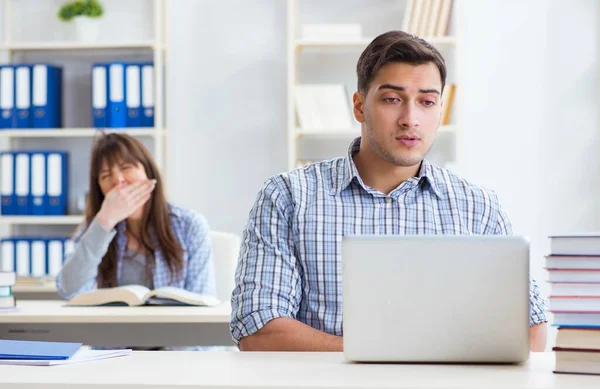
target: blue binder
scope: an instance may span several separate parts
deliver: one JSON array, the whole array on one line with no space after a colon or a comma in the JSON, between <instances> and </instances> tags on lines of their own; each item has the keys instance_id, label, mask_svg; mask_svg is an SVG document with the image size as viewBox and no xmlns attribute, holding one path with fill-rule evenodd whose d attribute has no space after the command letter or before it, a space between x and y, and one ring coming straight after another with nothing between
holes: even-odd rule
<instances>
[{"instance_id":1,"label":"blue binder","mask_svg":"<svg viewBox=\"0 0 600 389\"><path fill-rule=\"evenodd\" d=\"M141 85L142 107L141 126L146 127L154 127L155 123L154 117L155 115L155 103L154 80L154 67L153 63L146 63L141 65Z\"/></svg>"},{"instance_id":2,"label":"blue binder","mask_svg":"<svg viewBox=\"0 0 600 389\"><path fill-rule=\"evenodd\" d=\"M68 155L66 152L56 151L50 151L47 155L47 165L46 175L48 200L45 215L67 215L68 197Z\"/></svg>"},{"instance_id":3,"label":"blue binder","mask_svg":"<svg viewBox=\"0 0 600 389\"><path fill-rule=\"evenodd\" d=\"M13 128L15 124L14 121L15 106L14 105L15 85L14 67L9 65L2 65L0 68L0 128Z\"/></svg>"},{"instance_id":4,"label":"blue binder","mask_svg":"<svg viewBox=\"0 0 600 389\"><path fill-rule=\"evenodd\" d=\"M48 206L47 179L47 160L48 152L35 151L30 153L31 174L30 175L30 194L29 198L30 210L30 214L35 215L44 215L46 212L46 207Z\"/></svg>"},{"instance_id":5,"label":"blue binder","mask_svg":"<svg viewBox=\"0 0 600 389\"><path fill-rule=\"evenodd\" d=\"M25 341L17 340L0 340L0 359L36 360L65 360L71 358L81 347L83 343L57 342Z\"/></svg>"},{"instance_id":6,"label":"blue binder","mask_svg":"<svg viewBox=\"0 0 600 389\"><path fill-rule=\"evenodd\" d=\"M126 98L126 83L125 64L120 62L113 62L108 65L109 75L108 73L109 86L108 91L109 123L109 127L116 128L126 127L127 123Z\"/></svg>"},{"instance_id":7,"label":"blue binder","mask_svg":"<svg viewBox=\"0 0 600 389\"><path fill-rule=\"evenodd\" d=\"M37 128L62 128L62 68L45 64L34 64L32 70L32 127Z\"/></svg>"},{"instance_id":8,"label":"blue binder","mask_svg":"<svg viewBox=\"0 0 600 389\"><path fill-rule=\"evenodd\" d=\"M30 176L31 172L30 163L30 155L26 152L14 152L15 160L14 167L15 183L16 205L16 215L29 215L30 182Z\"/></svg>"},{"instance_id":9,"label":"blue binder","mask_svg":"<svg viewBox=\"0 0 600 389\"><path fill-rule=\"evenodd\" d=\"M141 127L141 68L139 64L128 64L126 67L126 73L125 77L126 81L126 96L127 118L126 127Z\"/></svg>"},{"instance_id":10,"label":"blue binder","mask_svg":"<svg viewBox=\"0 0 600 389\"><path fill-rule=\"evenodd\" d=\"M1 213L4 215L16 215L15 173L15 166L14 153L10 152L0 152L0 187Z\"/></svg>"},{"instance_id":11,"label":"blue binder","mask_svg":"<svg viewBox=\"0 0 600 389\"><path fill-rule=\"evenodd\" d=\"M98 63L93 65L92 70L92 109L93 127L98 128L104 128L109 126L109 116L108 99L109 93L108 70L107 65Z\"/></svg>"},{"instance_id":12,"label":"blue binder","mask_svg":"<svg viewBox=\"0 0 600 389\"><path fill-rule=\"evenodd\" d=\"M31 105L32 101L31 97L32 93L32 67L29 65L15 65L15 109L16 107L15 120L15 128L31 128L32 126L31 112L32 112Z\"/></svg>"}]
</instances>

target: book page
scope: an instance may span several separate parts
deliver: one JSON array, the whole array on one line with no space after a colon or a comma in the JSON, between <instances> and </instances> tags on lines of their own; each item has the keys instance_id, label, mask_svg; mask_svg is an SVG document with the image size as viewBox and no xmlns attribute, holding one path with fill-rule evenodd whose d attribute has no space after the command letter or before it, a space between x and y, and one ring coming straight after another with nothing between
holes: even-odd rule
<instances>
[{"instance_id":1,"label":"book page","mask_svg":"<svg viewBox=\"0 0 600 389\"><path fill-rule=\"evenodd\" d=\"M125 286L112 288L103 288L88 292L79 294L69 301L67 305L77 306L78 305L84 306L113 304L122 305L123 303L132 306L141 305L145 302L145 297L150 291L147 287L139 285L129 285Z\"/></svg>"},{"instance_id":2,"label":"book page","mask_svg":"<svg viewBox=\"0 0 600 389\"><path fill-rule=\"evenodd\" d=\"M164 287L156 289L147 295L148 298L155 297L162 299L171 299L185 304L203 306L214 306L220 304L220 302L216 297L201 295L181 288L173 287ZM167 305L163 302L157 302L161 305ZM148 300L149 305L153 303Z\"/></svg>"}]
</instances>

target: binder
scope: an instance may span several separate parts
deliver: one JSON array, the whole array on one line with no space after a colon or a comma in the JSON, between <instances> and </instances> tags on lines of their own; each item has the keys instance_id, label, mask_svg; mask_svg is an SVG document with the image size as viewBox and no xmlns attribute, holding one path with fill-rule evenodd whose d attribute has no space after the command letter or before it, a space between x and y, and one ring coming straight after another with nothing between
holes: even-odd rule
<instances>
[{"instance_id":1,"label":"binder","mask_svg":"<svg viewBox=\"0 0 600 389\"><path fill-rule=\"evenodd\" d=\"M55 277L59 274L62 267L64 255L64 247L63 239L55 238L51 238L46 240L47 248L47 274L51 277Z\"/></svg>"},{"instance_id":2,"label":"binder","mask_svg":"<svg viewBox=\"0 0 600 389\"><path fill-rule=\"evenodd\" d=\"M41 239L33 239L30 241L31 249L31 266L30 273L31 277L37 278L41 278L47 276L47 259L46 244L45 240Z\"/></svg>"},{"instance_id":3,"label":"binder","mask_svg":"<svg viewBox=\"0 0 600 389\"><path fill-rule=\"evenodd\" d=\"M126 67L126 73L125 77L126 81L126 96L127 118L126 127L141 127L141 79L140 74L141 70L140 65L134 64L128 64Z\"/></svg>"},{"instance_id":4,"label":"binder","mask_svg":"<svg viewBox=\"0 0 600 389\"><path fill-rule=\"evenodd\" d=\"M82 343L57 342L35 341L9 340L0 340L0 359L37 360L66 360L73 356L81 347Z\"/></svg>"},{"instance_id":5,"label":"binder","mask_svg":"<svg viewBox=\"0 0 600 389\"><path fill-rule=\"evenodd\" d=\"M141 88L142 104L141 127L154 127L155 123L154 118L155 107L154 76L154 65L151 63L141 65Z\"/></svg>"},{"instance_id":6,"label":"binder","mask_svg":"<svg viewBox=\"0 0 600 389\"><path fill-rule=\"evenodd\" d=\"M46 213L46 209L48 202L47 185L46 181L47 175L47 153L39 152L33 152L30 154L31 168L31 181L29 201L30 207L30 214L35 215L43 215Z\"/></svg>"},{"instance_id":7,"label":"binder","mask_svg":"<svg viewBox=\"0 0 600 389\"><path fill-rule=\"evenodd\" d=\"M15 269L17 277L30 277L31 273L31 253L30 240L25 238L16 238L15 241Z\"/></svg>"},{"instance_id":8,"label":"binder","mask_svg":"<svg viewBox=\"0 0 600 389\"><path fill-rule=\"evenodd\" d=\"M66 261L67 257L68 257L74 253L75 249L75 244L73 240L69 238L67 238L63 240L63 263Z\"/></svg>"},{"instance_id":9,"label":"binder","mask_svg":"<svg viewBox=\"0 0 600 389\"><path fill-rule=\"evenodd\" d=\"M92 70L92 109L93 127L98 128L104 128L109 126L108 121L109 116L108 103L108 97L109 87L107 71L107 66L104 64L94 64Z\"/></svg>"},{"instance_id":10,"label":"binder","mask_svg":"<svg viewBox=\"0 0 600 389\"><path fill-rule=\"evenodd\" d=\"M16 196L14 188L15 187L14 162L14 153L10 152L0 152L0 175L0 194L1 208L0 210L3 215L16 215Z\"/></svg>"},{"instance_id":11,"label":"binder","mask_svg":"<svg viewBox=\"0 0 600 389\"><path fill-rule=\"evenodd\" d=\"M115 63L108 64L109 73L108 81L109 79L108 96L109 118L108 122L110 127L115 128L120 128L125 127L127 123L126 100L126 96L125 63Z\"/></svg>"},{"instance_id":12,"label":"binder","mask_svg":"<svg viewBox=\"0 0 600 389\"><path fill-rule=\"evenodd\" d=\"M14 128L14 96L15 92L14 83L14 70L13 66L8 65L0 66L0 128Z\"/></svg>"},{"instance_id":13,"label":"binder","mask_svg":"<svg viewBox=\"0 0 600 389\"><path fill-rule=\"evenodd\" d=\"M62 68L44 64L34 64L32 72L32 128L62 128Z\"/></svg>"},{"instance_id":14,"label":"binder","mask_svg":"<svg viewBox=\"0 0 600 389\"><path fill-rule=\"evenodd\" d=\"M16 109L15 120L16 125L13 127L20 128L32 128L31 111L31 102L32 86L31 65L17 65L15 68L15 105Z\"/></svg>"},{"instance_id":15,"label":"binder","mask_svg":"<svg viewBox=\"0 0 600 389\"><path fill-rule=\"evenodd\" d=\"M28 152L15 152L15 183L16 205L16 215L28 215L29 213L30 180L30 157Z\"/></svg>"},{"instance_id":16,"label":"binder","mask_svg":"<svg viewBox=\"0 0 600 389\"><path fill-rule=\"evenodd\" d=\"M5 272L15 272L15 263L16 261L14 240L11 238L6 238L1 240L0 241L1 250L0 255L0 271Z\"/></svg>"},{"instance_id":17,"label":"binder","mask_svg":"<svg viewBox=\"0 0 600 389\"><path fill-rule=\"evenodd\" d=\"M47 194L48 198L46 210L46 215L67 215L68 195L68 155L66 152L52 151L47 153L47 171Z\"/></svg>"}]
</instances>

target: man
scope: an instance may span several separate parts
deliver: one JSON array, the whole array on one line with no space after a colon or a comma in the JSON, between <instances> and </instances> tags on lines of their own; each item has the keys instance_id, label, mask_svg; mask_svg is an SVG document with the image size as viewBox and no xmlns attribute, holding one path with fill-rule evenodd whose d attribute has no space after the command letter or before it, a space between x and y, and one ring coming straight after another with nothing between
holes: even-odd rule
<instances>
[{"instance_id":1,"label":"man","mask_svg":"<svg viewBox=\"0 0 600 389\"><path fill-rule=\"evenodd\" d=\"M363 52L357 63L358 90L353 97L353 114L361 124L361 137L353 141L347 157L321 162L270 178L260 192L245 229L232 300L231 334L241 350L342 351L342 325L341 240L344 235L365 234L511 234L511 226L494 193L472 184L423 159L431 147L441 120L442 108L441 98L446 78L445 62L440 53L424 40L399 31L392 31L376 37ZM544 304L534 280L530 278L530 347L532 351L543 351L546 339Z\"/></svg>"}]
</instances>

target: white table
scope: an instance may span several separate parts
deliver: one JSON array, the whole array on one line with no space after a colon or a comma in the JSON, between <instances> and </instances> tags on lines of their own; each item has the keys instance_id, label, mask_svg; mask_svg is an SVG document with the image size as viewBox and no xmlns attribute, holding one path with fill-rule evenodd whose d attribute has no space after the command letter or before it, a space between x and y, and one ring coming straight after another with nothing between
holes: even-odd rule
<instances>
[{"instance_id":1,"label":"white table","mask_svg":"<svg viewBox=\"0 0 600 389\"><path fill-rule=\"evenodd\" d=\"M216 307L161 306L121 307L65 307L65 301L45 301L23 300L18 302L17 311L0 313L0 339L63 341L77 341L88 345L103 346L157 347L166 346L174 347L181 346L207 346L212 345L229 346L233 345L229 329L231 310L229 302Z\"/></svg>"},{"instance_id":2,"label":"white table","mask_svg":"<svg viewBox=\"0 0 600 389\"><path fill-rule=\"evenodd\" d=\"M342 353L266 353L222 352L134 352L130 356L71 365L48 367L0 366L0 385L1 389L34 388L40 385L57 388L91 389L144 388L161 389L175 386L179 388L263 388L268 387L305 389L324 388L509 388L600 388L600 376L557 375L552 373L554 366L554 353L532 354L529 362L523 365L446 365L354 364L344 363Z\"/></svg>"}]
</instances>

